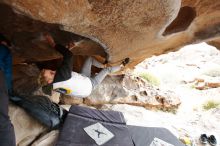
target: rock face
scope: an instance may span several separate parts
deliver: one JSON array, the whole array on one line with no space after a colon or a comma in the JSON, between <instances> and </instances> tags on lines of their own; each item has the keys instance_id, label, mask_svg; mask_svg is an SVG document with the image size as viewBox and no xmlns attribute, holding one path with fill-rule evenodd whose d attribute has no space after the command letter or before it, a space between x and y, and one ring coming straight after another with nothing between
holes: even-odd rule
<instances>
[{"instance_id":1,"label":"rock face","mask_svg":"<svg viewBox=\"0 0 220 146\"><path fill-rule=\"evenodd\" d=\"M0 26L0 30L16 42L26 41L22 44L17 43L20 49L18 57L17 62L26 60L31 61L48 60L60 57L54 51L47 47L43 47L33 42L33 36L40 32L51 32L56 35L58 41L63 42L67 42L71 40L77 41L85 37L90 38L89 42L93 42L94 46L86 50L82 48L77 50L77 55L99 55L103 57L108 57L111 63L117 63L124 58L130 57L132 61L130 64L131 67L142 61L146 58L152 55L158 55L173 50L190 43L197 43L203 41L209 41L220 37L220 1L212 0L197 0L193 1L187 0L157 0L153 1L147 0L123 0L113 1L105 0L101 1L93 0L75 0L71 1L53 0L38 1L38 0L27 1L19 0L1 0L0 9L1 19ZM21 36L27 38L22 38L18 41ZM35 52L35 55L31 54Z\"/></svg>"},{"instance_id":2,"label":"rock face","mask_svg":"<svg viewBox=\"0 0 220 146\"><path fill-rule=\"evenodd\" d=\"M38 81L38 77L40 72L36 65L20 64L21 65L17 65L13 66L13 87L16 93L20 95L24 95L22 94L28 95L32 94L40 88L40 87L37 81Z\"/></svg>"},{"instance_id":3,"label":"rock face","mask_svg":"<svg viewBox=\"0 0 220 146\"><path fill-rule=\"evenodd\" d=\"M42 133L47 131L48 129L41 124L37 121L31 117L22 109L12 104L9 107L9 115L13 125L14 125L15 132L16 138L16 144L20 146L25 146L29 145L34 141L35 141L37 137L39 137Z\"/></svg>"},{"instance_id":4,"label":"rock face","mask_svg":"<svg viewBox=\"0 0 220 146\"><path fill-rule=\"evenodd\" d=\"M83 104L95 106L101 106L104 104L127 104L145 107L145 108L150 109L159 109L171 111L176 110L181 103L178 96L172 92L170 91L163 91L151 85L147 82L140 78L133 75L127 75L123 76L117 76L107 77L99 87L95 90L93 92L89 97L84 99L85 100L80 100L76 98L66 97L63 98L65 104Z\"/></svg>"}]
</instances>

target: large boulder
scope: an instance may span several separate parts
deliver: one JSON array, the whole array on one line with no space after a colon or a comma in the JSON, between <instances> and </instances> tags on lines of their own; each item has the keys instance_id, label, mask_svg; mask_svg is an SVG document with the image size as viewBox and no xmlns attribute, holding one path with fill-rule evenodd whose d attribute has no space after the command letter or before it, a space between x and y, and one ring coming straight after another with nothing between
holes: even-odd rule
<instances>
[{"instance_id":1,"label":"large boulder","mask_svg":"<svg viewBox=\"0 0 220 146\"><path fill-rule=\"evenodd\" d=\"M63 100L63 104L73 105L74 104L86 104L86 105L99 107L105 104L127 104L145 107L145 108L150 109L159 109L167 111L174 111L178 108L181 103L181 102L178 96L174 92L170 91L165 91L158 88L150 84L146 81L142 79L139 77L132 75L127 75L123 76L110 76L106 77L102 84L98 86L88 98L82 99L72 97L64 96L62 102Z\"/></svg>"},{"instance_id":2,"label":"large boulder","mask_svg":"<svg viewBox=\"0 0 220 146\"><path fill-rule=\"evenodd\" d=\"M30 116L22 109L20 107L13 105L15 104L10 104L9 109L9 115L15 130L16 140L16 144L19 146L25 146L29 145L33 142L42 134L48 131L48 129L40 123Z\"/></svg>"},{"instance_id":3,"label":"large boulder","mask_svg":"<svg viewBox=\"0 0 220 146\"><path fill-rule=\"evenodd\" d=\"M22 48L26 48L24 55L20 49L20 55L17 60L22 61L42 60L59 58L54 51L41 45L37 47L33 40L33 36L30 32L35 34L46 31L52 32L57 36L59 41L66 42L72 39L76 41L82 40L83 36L92 39L85 42L93 42L94 47L86 49L80 48L75 51L79 55L92 55L96 54L104 57L108 57L111 63L117 63L124 58L128 57L132 60L130 64L131 67L142 61L146 58L152 55L158 55L178 48L187 44L196 43L203 41L210 41L219 37L220 25L220 1L212 0L199 0L195 1L183 0L158 0L154 1L146 0L123 0L113 1L105 0L101 1L95 0L76 0L72 1L52 0L39 1L39 0L26 1L20 0L1 0L0 8L0 14L2 19L0 23L0 30L10 38L13 38L14 42L21 36L28 35L27 39L23 45L16 43ZM32 43L31 47L26 46L30 43ZM48 52L44 54L39 52Z\"/></svg>"}]
</instances>

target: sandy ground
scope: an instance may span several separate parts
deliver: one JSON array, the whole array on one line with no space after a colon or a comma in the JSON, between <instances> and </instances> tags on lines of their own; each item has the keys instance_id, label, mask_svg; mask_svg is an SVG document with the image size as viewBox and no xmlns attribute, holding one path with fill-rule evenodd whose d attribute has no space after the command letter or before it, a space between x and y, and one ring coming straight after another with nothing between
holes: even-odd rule
<instances>
[{"instance_id":1,"label":"sandy ground","mask_svg":"<svg viewBox=\"0 0 220 146\"><path fill-rule=\"evenodd\" d=\"M218 142L218 146L220 146L220 108L217 108L209 110L204 110L202 105L209 100L220 101L220 88L213 88L205 90L198 90L193 88L192 84L187 82L194 80L196 77L208 76L215 80L220 80L220 53L217 49L206 44L202 42L202 44L191 45L183 48L177 52L173 52L159 56L150 58L145 61L141 64L137 66L134 72L147 72L152 74L157 77L160 82L159 87L166 90L171 90L178 94L180 98L182 103L178 110L176 114L169 113L158 111L150 111L140 107L131 106L127 105L115 105L109 108L123 112L128 124L133 125L145 126L150 127L166 127L171 131L178 137L189 137L199 146L199 136L204 133L208 135L214 134L216 137Z\"/></svg>"}]
</instances>

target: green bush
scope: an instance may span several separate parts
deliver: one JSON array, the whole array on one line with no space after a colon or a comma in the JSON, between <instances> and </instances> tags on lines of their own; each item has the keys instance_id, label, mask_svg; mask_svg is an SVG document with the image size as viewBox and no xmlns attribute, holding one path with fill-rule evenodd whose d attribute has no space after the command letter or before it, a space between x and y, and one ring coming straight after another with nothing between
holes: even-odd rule
<instances>
[{"instance_id":1,"label":"green bush","mask_svg":"<svg viewBox=\"0 0 220 146\"><path fill-rule=\"evenodd\" d=\"M220 105L220 103L216 101L210 100L211 101L207 101L207 103L203 104L203 109L208 110L219 107Z\"/></svg>"},{"instance_id":2,"label":"green bush","mask_svg":"<svg viewBox=\"0 0 220 146\"><path fill-rule=\"evenodd\" d=\"M143 72L145 73L140 73L139 76L140 77L146 80L151 84L157 86L161 85L160 84L160 81L154 76L151 74L147 72Z\"/></svg>"}]
</instances>

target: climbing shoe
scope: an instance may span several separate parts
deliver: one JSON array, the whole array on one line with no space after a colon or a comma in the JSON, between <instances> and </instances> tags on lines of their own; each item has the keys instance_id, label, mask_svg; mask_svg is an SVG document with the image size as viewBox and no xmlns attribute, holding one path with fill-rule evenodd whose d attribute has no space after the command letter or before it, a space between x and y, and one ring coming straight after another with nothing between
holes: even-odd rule
<instances>
[{"instance_id":1,"label":"climbing shoe","mask_svg":"<svg viewBox=\"0 0 220 146\"><path fill-rule=\"evenodd\" d=\"M107 59L106 58L103 64L108 64L109 63Z\"/></svg>"},{"instance_id":2,"label":"climbing shoe","mask_svg":"<svg viewBox=\"0 0 220 146\"><path fill-rule=\"evenodd\" d=\"M208 138L206 134L201 134L200 139L200 140L202 144L206 144L208 140Z\"/></svg>"},{"instance_id":3,"label":"climbing shoe","mask_svg":"<svg viewBox=\"0 0 220 146\"><path fill-rule=\"evenodd\" d=\"M208 137L208 141L210 145L215 146L217 145L217 141L214 135L212 135Z\"/></svg>"},{"instance_id":4,"label":"climbing shoe","mask_svg":"<svg viewBox=\"0 0 220 146\"><path fill-rule=\"evenodd\" d=\"M127 65L130 61L130 58L125 58L122 62L123 66Z\"/></svg>"}]
</instances>

